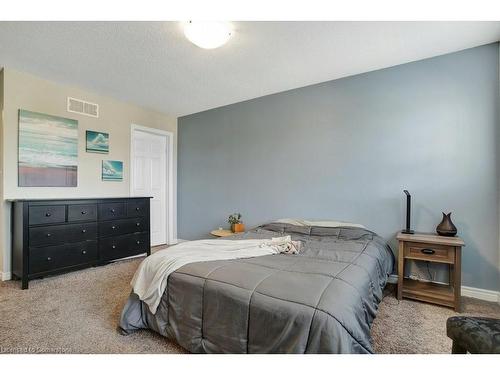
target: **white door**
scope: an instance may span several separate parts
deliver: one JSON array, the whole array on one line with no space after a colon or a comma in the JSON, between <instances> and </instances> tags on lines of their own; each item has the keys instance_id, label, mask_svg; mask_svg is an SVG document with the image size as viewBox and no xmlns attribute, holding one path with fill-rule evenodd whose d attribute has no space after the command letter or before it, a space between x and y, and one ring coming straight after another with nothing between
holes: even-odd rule
<instances>
[{"instance_id":1,"label":"white door","mask_svg":"<svg viewBox=\"0 0 500 375\"><path fill-rule=\"evenodd\" d=\"M166 136L133 129L131 134L132 138L131 185L131 196L147 196L152 197L150 209L151 237L151 246L155 246L167 243L167 196L166 191L168 184L167 161L168 149Z\"/></svg>"}]
</instances>

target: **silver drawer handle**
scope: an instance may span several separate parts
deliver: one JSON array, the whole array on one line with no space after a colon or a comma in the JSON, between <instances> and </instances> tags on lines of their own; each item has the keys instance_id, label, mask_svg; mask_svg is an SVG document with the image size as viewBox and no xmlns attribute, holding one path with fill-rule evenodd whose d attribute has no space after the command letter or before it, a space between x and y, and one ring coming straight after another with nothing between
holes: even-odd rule
<instances>
[{"instance_id":1,"label":"silver drawer handle","mask_svg":"<svg viewBox=\"0 0 500 375\"><path fill-rule=\"evenodd\" d=\"M114 245L112 245L112 249L116 249L116 246Z\"/></svg>"},{"instance_id":2,"label":"silver drawer handle","mask_svg":"<svg viewBox=\"0 0 500 375\"><path fill-rule=\"evenodd\" d=\"M114 230L115 228L116 230L116 226L112 225L114 226L110 227Z\"/></svg>"},{"instance_id":3,"label":"silver drawer handle","mask_svg":"<svg viewBox=\"0 0 500 375\"><path fill-rule=\"evenodd\" d=\"M52 260L51 257L47 257L47 261L51 261Z\"/></svg>"},{"instance_id":4,"label":"silver drawer handle","mask_svg":"<svg viewBox=\"0 0 500 375\"><path fill-rule=\"evenodd\" d=\"M47 237L51 237L51 233L47 233L46 235Z\"/></svg>"},{"instance_id":5,"label":"silver drawer handle","mask_svg":"<svg viewBox=\"0 0 500 375\"><path fill-rule=\"evenodd\" d=\"M82 211L81 214L84 215L88 213L86 211Z\"/></svg>"},{"instance_id":6,"label":"silver drawer handle","mask_svg":"<svg viewBox=\"0 0 500 375\"><path fill-rule=\"evenodd\" d=\"M112 213L115 213L115 209L110 209L111 214Z\"/></svg>"},{"instance_id":7,"label":"silver drawer handle","mask_svg":"<svg viewBox=\"0 0 500 375\"><path fill-rule=\"evenodd\" d=\"M136 207L135 209L136 211L140 211L140 207Z\"/></svg>"},{"instance_id":8,"label":"silver drawer handle","mask_svg":"<svg viewBox=\"0 0 500 375\"><path fill-rule=\"evenodd\" d=\"M87 231L88 230L84 229L83 228L82 233L86 233Z\"/></svg>"},{"instance_id":9,"label":"silver drawer handle","mask_svg":"<svg viewBox=\"0 0 500 375\"><path fill-rule=\"evenodd\" d=\"M140 226L140 225L139 221L137 224L136 222L136 226Z\"/></svg>"},{"instance_id":10,"label":"silver drawer handle","mask_svg":"<svg viewBox=\"0 0 500 375\"><path fill-rule=\"evenodd\" d=\"M46 217L50 217L51 215L50 211L49 213L48 211L45 215Z\"/></svg>"},{"instance_id":11,"label":"silver drawer handle","mask_svg":"<svg viewBox=\"0 0 500 375\"><path fill-rule=\"evenodd\" d=\"M86 250L82 250L82 254L86 254L87 253Z\"/></svg>"},{"instance_id":12,"label":"silver drawer handle","mask_svg":"<svg viewBox=\"0 0 500 375\"><path fill-rule=\"evenodd\" d=\"M137 245L138 244L142 243L140 241L136 241Z\"/></svg>"},{"instance_id":13,"label":"silver drawer handle","mask_svg":"<svg viewBox=\"0 0 500 375\"><path fill-rule=\"evenodd\" d=\"M435 250L428 248L423 248L425 249L421 249L421 251L422 253L427 255L431 255L435 253Z\"/></svg>"}]
</instances>

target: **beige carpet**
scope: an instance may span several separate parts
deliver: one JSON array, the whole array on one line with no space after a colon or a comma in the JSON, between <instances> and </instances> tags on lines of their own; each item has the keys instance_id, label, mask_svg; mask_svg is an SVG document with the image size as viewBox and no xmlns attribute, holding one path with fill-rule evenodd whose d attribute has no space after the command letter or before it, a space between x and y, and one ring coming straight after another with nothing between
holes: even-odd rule
<instances>
[{"instance_id":1,"label":"beige carpet","mask_svg":"<svg viewBox=\"0 0 500 375\"><path fill-rule=\"evenodd\" d=\"M471 298L463 297L463 310L461 314L457 314L454 310L440 306L409 300L398 301L392 292L393 287L386 288L386 296L379 306L379 310L372 327L373 348L376 353L402 353L406 354L451 353L451 341L446 335L446 321L449 317L457 315L482 316L500 318L500 304L493 303Z\"/></svg>"},{"instance_id":2,"label":"beige carpet","mask_svg":"<svg viewBox=\"0 0 500 375\"><path fill-rule=\"evenodd\" d=\"M129 336L122 336L116 332L116 328L121 310L130 291L129 282L141 259L135 259L39 280L31 281L29 290L20 290L20 283L16 281L0 282L0 353L184 353L183 349L174 343L152 332L144 330ZM451 309L405 300L399 303L387 289L387 294L380 306L379 312L372 329L374 348L377 353L450 353L451 341L445 336L445 319L456 314ZM479 315L500 317L500 305L467 298L464 298L465 313L469 315Z\"/></svg>"}]
</instances>

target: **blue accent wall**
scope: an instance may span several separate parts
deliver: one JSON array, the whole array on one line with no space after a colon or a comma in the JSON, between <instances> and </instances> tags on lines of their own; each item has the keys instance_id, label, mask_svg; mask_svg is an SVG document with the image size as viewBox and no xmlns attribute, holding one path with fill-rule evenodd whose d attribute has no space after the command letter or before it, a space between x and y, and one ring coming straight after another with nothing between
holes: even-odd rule
<instances>
[{"instance_id":1,"label":"blue accent wall","mask_svg":"<svg viewBox=\"0 0 500 375\"><path fill-rule=\"evenodd\" d=\"M408 189L413 197L412 227L418 231L433 232L441 219L441 211L453 212L452 218L466 243L463 253L463 285L498 290L499 282L498 156L499 84L499 51L497 43L446 55L271 95L183 117L178 120L178 238L187 239L208 238L210 230L227 225L226 218L230 213L241 212L248 227L284 217L315 219L334 219L361 223L388 239L395 250L395 235L405 224L405 199L402 189Z\"/></svg>"}]
</instances>

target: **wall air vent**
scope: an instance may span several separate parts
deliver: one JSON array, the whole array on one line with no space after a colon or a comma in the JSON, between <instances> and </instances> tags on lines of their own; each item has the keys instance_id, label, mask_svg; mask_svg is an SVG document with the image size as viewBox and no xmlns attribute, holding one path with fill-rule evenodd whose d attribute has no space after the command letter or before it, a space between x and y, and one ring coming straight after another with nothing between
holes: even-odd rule
<instances>
[{"instance_id":1,"label":"wall air vent","mask_svg":"<svg viewBox=\"0 0 500 375\"><path fill-rule=\"evenodd\" d=\"M92 103L79 99L68 97L67 100L67 112L77 113L97 118L99 117L99 104Z\"/></svg>"}]
</instances>

